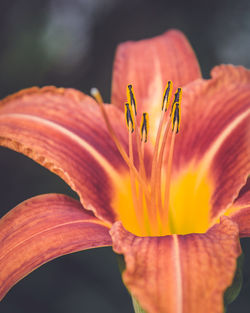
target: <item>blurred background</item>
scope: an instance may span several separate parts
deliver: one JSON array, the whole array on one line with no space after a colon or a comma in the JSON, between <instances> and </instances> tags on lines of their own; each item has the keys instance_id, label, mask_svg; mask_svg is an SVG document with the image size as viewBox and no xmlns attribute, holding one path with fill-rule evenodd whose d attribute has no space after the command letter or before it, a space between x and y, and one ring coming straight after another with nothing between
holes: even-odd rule
<instances>
[{"instance_id":1,"label":"blurred background","mask_svg":"<svg viewBox=\"0 0 250 313\"><path fill-rule=\"evenodd\" d=\"M0 0L0 94L1 98L21 89L35 85L52 85L77 88L88 94L93 85L100 89L106 102L109 103L112 71L112 64L116 46L123 41L140 39L154 36L172 28L177 28L183 31L188 37L197 54L204 77L209 77L210 69L217 64L224 63L240 64L250 68L250 0L213 0L207 1L193 0L158 0L34 0L10 1ZM0 304L0 313L83 313L108 312L133 313L128 293L122 283L114 254L110 247L77 253L57 259L43 266L21 281L11 290ZM4 148L0 148L1 188L0 215L4 214L18 203L34 195L51 192L66 193L74 197L76 195L57 177L27 158ZM228 309L227 313L250 313L250 240L244 238L242 245L245 253L244 282L240 296Z\"/></svg>"}]
</instances>

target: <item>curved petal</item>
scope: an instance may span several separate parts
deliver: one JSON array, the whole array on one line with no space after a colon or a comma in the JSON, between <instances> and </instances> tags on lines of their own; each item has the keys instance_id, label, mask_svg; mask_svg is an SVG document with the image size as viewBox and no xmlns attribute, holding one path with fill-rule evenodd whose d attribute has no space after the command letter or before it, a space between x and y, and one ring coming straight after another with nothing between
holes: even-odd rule
<instances>
[{"instance_id":1,"label":"curved petal","mask_svg":"<svg viewBox=\"0 0 250 313\"><path fill-rule=\"evenodd\" d=\"M32 198L20 204L3 217L0 221L0 297L1 300L9 289L21 279L35 269L45 263L59 256L86 249L111 245L111 240L107 226L102 222L95 218L92 213L85 210L78 201L72 199L65 195L49 194Z\"/></svg>"},{"instance_id":2,"label":"curved petal","mask_svg":"<svg viewBox=\"0 0 250 313\"><path fill-rule=\"evenodd\" d=\"M159 36L149 39L142 40L135 42L130 41L119 45L117 49L114 63L112 85L112 94L111 103L123 108L126 97L126 88L128 84L133 84L135 95L138 105L138 111L141 112L147 111L150 115L150 119L155 117L155 114L159 114L165 87L168 81L172 80L175 88L180 87L196 79L201 77L199 65L195 55L189 43L186 38L180 31L175 30L171 30Z\"/></svg>"},{"instance_id":3,"label":"curved petal","mask_svg":"<svg viewBox=\"0 0 250 313\"><path fill-rule=\"evenodd\" d=\"M30 88L8 97L0 103L0 144L27 155L65 180L78 194L85 208L94 210L97 216L108 221L114 221L116 214L110 206L113 182L119 180L121 172L127 170L125 163L121 157L108 132L99 108L93 99L76 90L51 87L40 88ZM126 149L127 137L127 130L122 113L116 107L107 105L106 110L118 137Z\"/></svg>"},{"instance_id":4,"label":"curved petal","mask_svg":"<svg viewBox=\"0 0 250 313\"><path fill-rule=\"evenodd\" d=\"M191 187L194 191L201 181L205 181L211 190L210 199L210 217L216 219L236 198L241 187L245 184L250 171L250 71L240 67L222 65L213 69L211 80L199 80L187 86L183 89L182 104L182 116L180 130L180 134L176 136L173 166L173 175L176 180L180 179L180 174L184 175L189 172L197 173L196 185Z\"/></svg>"},{"instance_id":5,"label":"curved petal","mask_svg":"<svg viewBox=\"0 0 250 313\"><path fill-rule=\"evenodd\" d=\"M236 222L238 224L240 237L249 237L250 235L250 190L246 192L234 202L234 204L226 211L225 215L230 216L232 220Z\"/></svg>"},{"instance_id":6,"label":"curved petal","mask_svg":"<svg viewBox=\"0 0 250 313\"><path fill-rule=\"evenodd\" d=\"M149 313L198 313L202 312L207 313L222 313L224 308L223 301L223 294L227 287L231 285L236 267L236 259L240 255L241 251L238 238L238 226L228 218L223 217L220 223L213 227L205 234L176 235L161 237L137 237L126 231L122 226L120 222L116 222L111 230L114 251L120 254L124 254L126 266L123 276L124 282L131 292L138 300L143 308Z\"/></svg>"}]
</instances>

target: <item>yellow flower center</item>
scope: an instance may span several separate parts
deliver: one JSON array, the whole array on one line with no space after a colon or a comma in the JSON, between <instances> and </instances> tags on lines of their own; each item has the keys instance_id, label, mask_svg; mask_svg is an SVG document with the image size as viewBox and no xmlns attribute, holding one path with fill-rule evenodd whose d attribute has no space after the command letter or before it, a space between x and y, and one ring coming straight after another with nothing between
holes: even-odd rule
<instances>
[{"instance_id":1,"label":"yellow flower center","mask_svg":"<svg viewBox=\"0 0 250 313\"><path fill-rule=\"evenodd\" d=\"M180 126L180 107L182 92L181 88L178 88L175 94L171 105L172 82L170 80L166 87L163 98L161 115L154 145L152 162L150 169L144 157L148 136L149 127L148 114L143 112L140 127L137 124L137 109L135 96L131 85L128 85L127 91L128 101L125 105L125 117L128 130L128 142L129 150L128 155L125 151L111 126L100 95L97 90L92 90L92 94L100 105L106 124L111 136L128 167L129 171L124 173L122 181L115 184L112 205L118 213L119 218L127 230L138 236L162 236L175 233L178 234L184 234L198 232L206 232L209 226L209 219L211 188L211 184L206 174L199 178L199 168L190 168L185 170L177 177L172 178L172 163L174 152L174 146L176 134L178 134ZM138 156L139 164L136 168L134 161L134 155Z\"/></svg>"}]
</instances>

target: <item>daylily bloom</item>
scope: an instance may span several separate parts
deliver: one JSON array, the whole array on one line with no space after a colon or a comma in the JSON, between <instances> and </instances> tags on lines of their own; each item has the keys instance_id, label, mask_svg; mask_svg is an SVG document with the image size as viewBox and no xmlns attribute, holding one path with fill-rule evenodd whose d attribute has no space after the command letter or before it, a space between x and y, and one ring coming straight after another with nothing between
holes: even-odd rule
<instances>
[{"instance_id":1,"label":"daylily bloom","mask_svg":"<svg viewBox=\"0 0 250 313\"><path fill-rule=\"evenodd\" d=\"M0 293L1 299L13 285L37 267L61 255L86 249L112 245L115 252L124 256L126 267L123 273L123 280L129 291L148 313L222 313L224 309L223 298L224 292L232 283L236 268L236 262L241 253L239 238L250 236L250 191L246 181L250 171L250 99L250 72L242 67L227 65L215 67L211 73L211 79L202 79L195 55L184 35L178 31L172 30L152 39L121 44L117 50L114 64L111 105L103 105L99 92L92 90L96 100L76 90L51 87L25 89L0 101L0 141L1 145L23 153L61 177L79 196L79 202L65 195L51 194L37 196L19 204L0 220Z\"/></svg>"}]
</instances>

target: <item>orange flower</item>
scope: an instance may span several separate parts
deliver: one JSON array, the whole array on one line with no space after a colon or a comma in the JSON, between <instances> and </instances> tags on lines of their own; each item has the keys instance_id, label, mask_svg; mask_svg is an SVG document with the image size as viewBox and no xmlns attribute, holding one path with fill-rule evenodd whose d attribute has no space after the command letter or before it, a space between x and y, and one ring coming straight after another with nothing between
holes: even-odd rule
<instances>
[{"instance_id":1,"label":"orange flower","mask_svg":"<svg viewBox=\"0 0 250 313\"><path fill-rule=\"evenodd\" d=\"M224 292L232 283L236 267L236 259L241 253L239 237L250 236L250 190L246 184L250 169L249 151L250 123L250 72L243 68L223 65L213 69L209 80L202 79L196 58L183 33L173 30L152 39L122 44L118 47L114 65L111 105L103 105L99 92L92 90L98 102L76 90L51 87L25 89L0 101L0 144L27 155L62 178L79 196L80 202L63 195L53 194L38 196L21 203L0 220L0 293L1 299L14 284L37 267L54 258L68 253L96 247L112 245L115 252L124 255L126 266L123 276L124 283L143 308L149 313L222 313L224 309L223 300ZM126 108L124 117L124 104L127 100Z\"/></svg>"}]
</instances>

